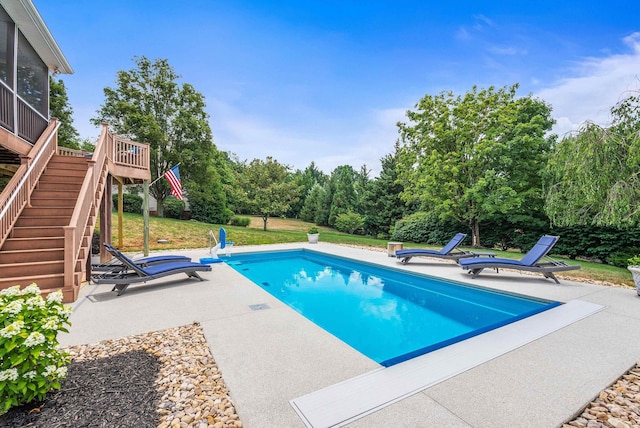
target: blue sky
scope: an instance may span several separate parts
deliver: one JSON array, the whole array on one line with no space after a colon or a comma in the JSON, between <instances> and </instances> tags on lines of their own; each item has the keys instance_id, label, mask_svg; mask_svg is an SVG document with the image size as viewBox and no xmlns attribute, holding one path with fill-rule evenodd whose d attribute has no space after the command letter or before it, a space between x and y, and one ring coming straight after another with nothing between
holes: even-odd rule
<instances>
[{"instance_id":1,"label":"blue sky","mask_svg":"<svg viewBox=\"0 0 640 428\"><path fill-rule=\"evenodd\" d=\"M215 143L220 150L230 151L247 160L269 156L300 170L313 161L326 172L346 163L357 169L364 163L377 174L382 156L391 152L398 136L396 124L426 94L434 95L448 89L463 95L474 85L481 87L520 84L519 96L533 94L552 104L557 122L555 131L562 135L586 120L607 124L609 110L628 90L640 90L640 1L529 1L517 2L467 1L279 1L238 0L234 1L102 0L33 0L76 73L63 76L73 110L76 127L83 137L96 138L100 131L88 122L104 101L103 88L114 87L116 71L133 69L133 57L166 58L178 74L205 96Z\"/></svg>"}]
</instances>

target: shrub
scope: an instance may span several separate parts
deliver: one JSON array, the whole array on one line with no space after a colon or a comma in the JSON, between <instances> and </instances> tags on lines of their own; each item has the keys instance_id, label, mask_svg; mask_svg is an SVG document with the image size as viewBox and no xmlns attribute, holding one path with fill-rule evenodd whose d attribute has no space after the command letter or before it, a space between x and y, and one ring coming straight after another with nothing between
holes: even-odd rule
<instances>
[{"instance_id":1,"label":"shrub","mask_svg":"<svg viewBox=\"0 0 640 428\"><path fill-rule=\"evenodd\" d=\"M168 198L163 201L163 212L165 218L169 218L180 219L185 209L185 204L183 201L176 198Z\"/></svg>"},{"instance_id":2,"label":"shrub","mask_svg":"<svg viewBox=\"0 0 640 428\"><path fill-rule=\"evenodd\" d=\"M440 220L435 216L425 212L418 212L405 217L397 222L393 230L391 239L397 241L423 243L427 243L435 245L443 245L450 241L451 237L456 233L464 230L458 222L454 221L446 221Z\"/></svg>"},{"instance_id":3,"label":"shrub","mask_svg":"<svg viewBox=\"0 0 640 428\"><path fill-rule=\"evenodd\" d=\"M627 260L627 265L630 266L640 266L640 255L635 255Z\"/></svg>"},{"instance_id":4,"label":"shrub","mask_svg":"<svg viewBox=\"0 0 640 428\"><path fill-rule=\"evenodd\" d=\"M350 234L354 234L357 231L363 228L365 221L364 217L359 214L349 210L348 212L336 215L335 224L336 229L342 232L346 232Z\"/></svg>"},{"instance_id":5,"label":"shrub","mask_svg":"<svg viewBox=\"0 0 640 428\"><path fill-rule=\"evenodd\" d=\"M621 267L624 268L630 265L629 260L635 257L639 257L638 254L640 254L640 248L636 247L632 247L627 249L617 251L612 253L607 257L606 262L607 263L617 267Z\"/></svg>"},{"instance_id":6,"label":"shrub","mask_svg":"<svg viewBox=\"0 0 640 428\"><path fill-rule=\"evenodd\" d=\"M310 234L319 234L319 229L315 226L311 227L310 227L307 233Z\"/></svg>"},{"instance_id":7,"label":"shrub","mask_svg":"<svg viewBox=\"0 0 640 428\"><path fill-rule=\"evenodd\" d=\"M60 380L66 377L67 366L70 361L68 354L59 350L58 332L68 332L65 326L69 325L70 307L62 304L62 295L60 291L50 294L46 300L41 297L39 288L34 283L21 290L17 285L0 291L0 312L2 316L0 324L0 414L6 413L11 407L37 400L43 400L49 390L60 389Z\"/></svg>"},{"instance_id":8,"label":"shrub","mask_svg":"<svg viewBox=\"0 0 640 428\"><path fill-rule=\"evenodd\" d=\"M142 210L143 198L137 195L125 193L123 196L123 212L138 214L141 214ZM117 212L118 206L118 194L112 194L113 206L113 210Z\"/></svg>"},{"instance_id":9,"label":"shrub","mask_svg":"<svg viewBox=\"0 0 640 428\"><path fill-rule=\"evenodd\" d=\"M229 221L229 224L235 226L247 227L250 223L250 218L246 217L237 216L233 216Z\"/></svg>"}]
</instances>

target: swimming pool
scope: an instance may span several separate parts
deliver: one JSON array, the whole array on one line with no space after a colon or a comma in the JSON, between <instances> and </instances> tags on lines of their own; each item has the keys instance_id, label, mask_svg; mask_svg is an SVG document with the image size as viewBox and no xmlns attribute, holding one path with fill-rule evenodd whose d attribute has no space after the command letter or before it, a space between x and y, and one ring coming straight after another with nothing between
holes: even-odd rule
<instances>
[{"instance_id":1,"label":"swimming pool","mask_svg":"<svg viewBox=\"0 0 640 428\"><path fill-rule=\"evenodd\" d=\"M295 250L240 254L225 259L227 264L272 295L310 320L363 354L384 366L390 366L398 363L516 321L559 305L560 303L523 296L498 292L453 281L411 273L308 250Z\"/></svg>"}]
</instances>

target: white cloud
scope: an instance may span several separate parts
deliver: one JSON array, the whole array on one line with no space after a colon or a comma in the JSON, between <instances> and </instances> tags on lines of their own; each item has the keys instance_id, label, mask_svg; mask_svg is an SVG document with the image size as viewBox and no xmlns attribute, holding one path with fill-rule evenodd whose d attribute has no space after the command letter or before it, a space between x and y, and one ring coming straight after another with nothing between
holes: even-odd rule
<instances>
[{"instance_id":1,"label":"white cloud","mask_svg":"<svg viewBox=\"0 0 640 428\"><path fill-rule=\"evenodd\" d=\"M624 54L616 54L605 57L593 58L586 58L577 64L569 71L572 76L560 80L553 85L536 93L536 96L550 103L553 108L552 114L557 122L553 131L561 136L576 129L587 120L606 126L610 123L610 109L631 91L640 90L640 33L636 32L624 38L623 42L631 48L631 52Z\"/></svg>"}]
</instances>

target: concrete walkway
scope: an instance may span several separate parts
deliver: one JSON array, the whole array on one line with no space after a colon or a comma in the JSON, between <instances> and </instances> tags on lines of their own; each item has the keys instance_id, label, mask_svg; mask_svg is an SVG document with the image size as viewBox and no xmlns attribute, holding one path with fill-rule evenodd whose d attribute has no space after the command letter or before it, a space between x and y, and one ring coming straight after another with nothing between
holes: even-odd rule
<instances>
[{"instance_id":1,"label":"concrete walkway","mask_svg":"<svg viewBox=\"0 0 640 428\"><path fill-rule=\"evenodd\" d=\"M415 258L405 267L383 253L322 243L232 248L234 253L289 248L308 248L379 264L507 291L563 302L578 300L606 306L604 310L425 389L347 425L351 427L556 427L573 415L635 363L640 356L640 299L634 290L600 286L563 280L559 286L541 276L502 271L498 274L487 270L474 280L454 263ZM60 337L63 345L90 343L179 326L197 321L203 326L207 340L245 427L305 427L289 401L318 390L381 369L378 365L274 298L224 264L214 264L212 271L203 275L208 281L185 280L179 275L151 283L131 286L121 297L114 296L109 285L84 287L73 309L71 332ZM207 249L174 252L198 258L207 256ZM260 304L269 307L254 311L250 306Z\"/></svg>"}]
</instances>

